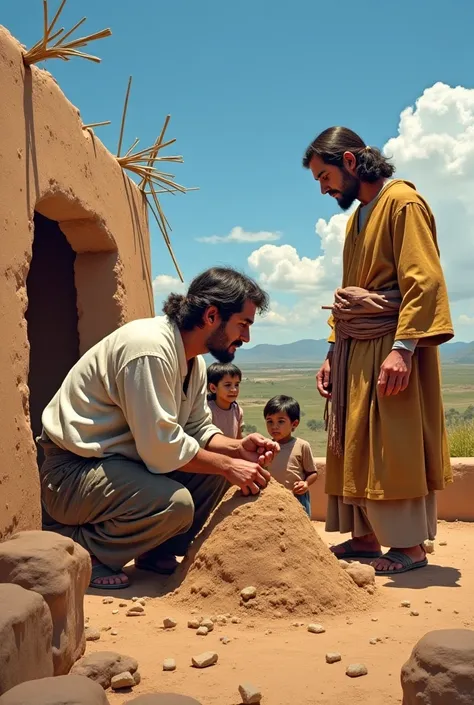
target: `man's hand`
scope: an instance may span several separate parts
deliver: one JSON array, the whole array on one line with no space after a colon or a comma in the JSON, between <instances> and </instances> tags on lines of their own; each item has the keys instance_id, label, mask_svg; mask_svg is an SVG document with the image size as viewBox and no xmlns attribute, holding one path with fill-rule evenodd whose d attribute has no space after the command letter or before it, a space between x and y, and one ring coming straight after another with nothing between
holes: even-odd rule
<instances>
[{"instance_id":1,"label":"man's hand","mask_svg":"<svg viewBox=\"0 0 474 705\"><path fill-rule=\"evenodd\" d=\"M320 395L325 398L331 398L330 382L330 378L332 357L332 353L329 353L326 359L318 372L316 376L317 389Z\"/></svg>"},{"instance_id":2,"label":"man's hand","mask_svg":"<svg viewBox=\"0 0 474 705\"><path fill-rule=\"evenodd\" d=\"M259 463L262 468L268 467L280 449L279 444L269 439L258 433L252 433L243 438L240 443L239 454L243 459L252 462Z\"/></svg>"},{"instance_id":3,"label":"man's hand","mask_svg":"<svg viewBox=\"0 0 474 705\"><path fill-rule=\"evenodd\" d=\"M380 396L387 396L396 395L406 389L409 382L412 365L412 352L397 349L391 351L381 366L377 384L377 391Z\"/></svg>"},{"instance_id":4,"label":"man's hand","mask_svg":"<svg viewBox=\"0 0 474 705\"><path fill-rule=\"evenodd\" d=\"M305 494L308 490L309 489L307 481L296 481L293 487L293 494L296 495L301 495Z\"/></svg>"},{"instance_id":5,"label":"man's hand","mask_svg":"<svg viewBox=\"0 0 474 705\"><path fill-rule=\"evenodd\" d=\"M245 496L258 494L261 488L265 488L271 477L270 473L263 467L257 463L248 461L243 459L231 459L229 465L224 472L224 475L231 484L239 487Z\"/></svg>"}]
</instances>

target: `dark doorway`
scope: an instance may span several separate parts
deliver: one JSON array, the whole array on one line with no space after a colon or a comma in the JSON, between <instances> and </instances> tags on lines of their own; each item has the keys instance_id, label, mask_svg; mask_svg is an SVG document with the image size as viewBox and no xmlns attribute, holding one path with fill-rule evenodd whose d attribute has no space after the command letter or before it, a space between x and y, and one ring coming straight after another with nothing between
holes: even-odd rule
<instances>
[{"instance_id":1,"label":"dark doorway","mask_svg":"<svg viewBox=\"0 0 474 705\"><path fill-rule=\"evenodd\" d=\"M30 348L28 384L30 393L30 414L32 431L35 438L42 430L41 416L45 407L56 393L69 370L79 358L79 346L77 300L74 273L74 266L76 255L60 229L58 223L35 212L34 219L34 235L31 264L27 278L28 307L25 315ZM38 448L38 464L42 462L42 450Z\"/></svg>"}]
</instances>

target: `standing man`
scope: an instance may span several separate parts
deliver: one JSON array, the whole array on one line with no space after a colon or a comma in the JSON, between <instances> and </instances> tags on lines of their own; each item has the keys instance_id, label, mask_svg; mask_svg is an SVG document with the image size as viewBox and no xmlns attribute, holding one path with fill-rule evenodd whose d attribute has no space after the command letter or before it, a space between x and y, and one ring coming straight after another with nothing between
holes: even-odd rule
<instances>
[{"instance_id":1,"label":"standing man","mask_svg":"<svg viewBox=\"0 0 474 705\"><path fill-rule=\"evenodd\" d=\"M337 289L329 323L332 328L328 356L317 375L317 389L330 403L326 487L328 498L327 531L352 532L352 539L332 548L338 558L372 558L377 574L398 573L427 565L423 541L435 538L437 517L435 491L443 489L452 479L442 401L438 345L453 337L447 292L440 263L435 221L429 206L411 182L391 179L395 169L378 149L366 145L356 133L344 127L331 127L319 135L307 149L302 163L320 184L322 194L330 194L344 211L357 199L361 203L349 219L344 247L342 289ZM381 546L391 547L382 557Z\"/></svg>"},{"instance_id":2,"label":"standing man","mask_svg":"<svg viewBox=\"0 0 474 705\"><path fill-rule=\"evenodd\" d=\"M134 558L137 567L169 575L177 566L176 556L184 556L189 546L231 484L240 487L244 494L256 494L271 478L266 469L280 446L256 433L239 440L226 438L214 424L207 402L207 373L203 353L210 353L223 363L233 360L236 349L248 341L256 313L268 309L268 296L254 281L230 268L211 268L192 280L186 295L171 294L163 306L165 316L129 322L98 343L75 364L43 414L43 433L39 440L47 456L40 472L45 528L69 536L88 550L93 564L91 588L126 588L129 580L121 568Z\"/></svg>"}]
</instances>

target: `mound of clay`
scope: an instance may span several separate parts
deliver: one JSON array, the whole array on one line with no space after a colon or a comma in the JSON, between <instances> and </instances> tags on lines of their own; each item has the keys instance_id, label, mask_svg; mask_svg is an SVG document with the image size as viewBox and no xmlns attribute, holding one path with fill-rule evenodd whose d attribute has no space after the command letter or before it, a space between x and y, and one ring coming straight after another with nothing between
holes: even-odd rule
<instances>
[{"instance_id":1,"label":"mound of clay","mask_svg":"<svg viewBox=\"0 0 474 705\"><path fill-rule=\"evenodd\" d=\"M474 689L474 631L463 629L434 631L425 635L415 646L409 659L402 668L401 679L403 691L403 705L472 705Z\"/></svg>"},{"instance_id":2,"label":"mound of clay","mask_svg":"<svg viewBox=\"0 0 474 705\"><path fill-rule=\"evenodd\" d=\"M181 583L169 599L200 609L206 613L235 613L239 609L265 617L287 614L302 615L345 612L364 608L370 599L365 591L358 587L321 540L301 506L290 492L272 480L266 489L256 497L244 497L234 488L229 491L195 542L175 578ZM249 587L256 588L256 597L251 590L242 596L241 591Z\"/></svg>"}]
</instances>

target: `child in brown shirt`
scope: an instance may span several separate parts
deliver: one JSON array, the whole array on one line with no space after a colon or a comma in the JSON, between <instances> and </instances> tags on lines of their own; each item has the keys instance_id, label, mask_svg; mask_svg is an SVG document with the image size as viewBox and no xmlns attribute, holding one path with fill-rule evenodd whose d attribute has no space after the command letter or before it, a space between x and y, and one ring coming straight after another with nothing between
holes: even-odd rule
<instances>
[{"instance_id":1,"label":"child in brown shirt","mask_svg":"<svg viewBox=\"0 0 474 705\"><path fill-rule=\"evenodd\" d=\"M229 363L215 363L210 365L207 371L208 383L208 404L212 413L213 423L222 431L225 436L232 438L242 438L243 416L242 410L237 402L242 375L241 371L236 365Z\"/></svg>"},{"instance_id":2,"label":"child in brown shirt","mask_svg":"<svg viewBox=\"0 0 474 705\"><path fill-rule=\"evenodd\" d=\"M300 407L297 401L291 397L280 395L269 400L264 409L264 415L269 435L280 444L280 450L268 468L272 476L281 484L289 489L303 506L309 517L311 517L311 510L309 488L317 479L317 472L309 443L292 435L300 421Z\"/></svg>"}]
</instances>

